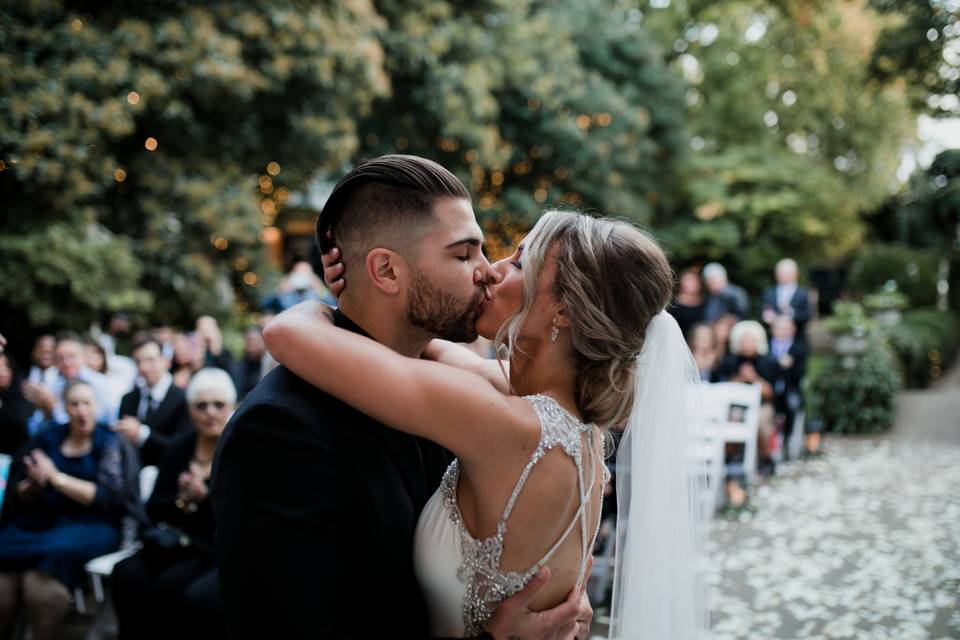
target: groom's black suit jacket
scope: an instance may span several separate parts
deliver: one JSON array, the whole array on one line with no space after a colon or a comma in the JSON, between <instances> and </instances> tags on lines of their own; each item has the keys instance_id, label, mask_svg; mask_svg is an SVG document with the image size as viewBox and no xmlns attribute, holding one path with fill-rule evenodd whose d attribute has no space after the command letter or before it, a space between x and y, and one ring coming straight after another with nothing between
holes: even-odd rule
<instances>
[{"instance_id":1,"label":"groom's black suit jacket","mask_svg":"<svg viewBox=\"0 0 960 640\"><path fill-rule=\"evenodd\" d=\"M422 638L427 636L426 607L413 570L413 538L418 516L439 483L449 458L444 450L433 443L390 429L324 393L281 366L269 373L249 394L225 428L215 458L211 488L216 528L216 551L229 628L236 637L317 638ZM337 312L336 325L363 333L345 317Z\"/></svg>"}]
</instances>

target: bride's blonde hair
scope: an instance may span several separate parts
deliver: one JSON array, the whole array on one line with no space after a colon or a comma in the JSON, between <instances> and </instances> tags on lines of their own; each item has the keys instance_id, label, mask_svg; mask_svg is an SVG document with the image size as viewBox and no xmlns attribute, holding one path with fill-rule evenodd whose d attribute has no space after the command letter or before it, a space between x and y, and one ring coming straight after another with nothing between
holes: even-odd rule
<instances>
[{"instance_id":1,"label":"bride's blonde hair","mask_svg":"<svg viewBox=\"0 0 960 640\"><path fill-rule=\"evenodd\" d=\"M672 296L673 273L664 252L652 237L628 223L570 212L552 210L544 214L526 238L523 255L524 298L520 311L501 328L495 339L497 354L505 344L507 353L518 344L518 336L536 297L538 275L551 248L557 243L557 269L552 294L562 305L569 322L568 341L576 365L575 400L584 421L604 428L625 426L632 408L637 357L643 347L649 321L667 306Z\"/></svg>"}]
</instances>

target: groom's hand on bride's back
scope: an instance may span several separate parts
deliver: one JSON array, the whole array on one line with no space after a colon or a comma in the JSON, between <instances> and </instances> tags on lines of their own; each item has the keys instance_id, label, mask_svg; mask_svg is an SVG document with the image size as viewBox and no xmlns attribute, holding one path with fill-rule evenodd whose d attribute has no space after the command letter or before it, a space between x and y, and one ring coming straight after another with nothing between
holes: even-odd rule
<instances>
[{"instance_id":1,"label":"groom's hand on bride's back","mask_svg":"<svg viewBox=\"0 0 960 640\"><path fill-rule=\"evenodd\" d=\"M487 627L487 633L496 640L506 640L510 638L522 638L526 640L564 640L575 636L579 628L578 620L583 620L585 616L592 617L592 610L582 590L574 589L563 603L551 609L539 612L531 611L530 605L549 580L550 572L549 568L544 567L531 581L524 590L503 601ZM585 627L589 630L589 618Z\"/></svg>"}]
</instances>

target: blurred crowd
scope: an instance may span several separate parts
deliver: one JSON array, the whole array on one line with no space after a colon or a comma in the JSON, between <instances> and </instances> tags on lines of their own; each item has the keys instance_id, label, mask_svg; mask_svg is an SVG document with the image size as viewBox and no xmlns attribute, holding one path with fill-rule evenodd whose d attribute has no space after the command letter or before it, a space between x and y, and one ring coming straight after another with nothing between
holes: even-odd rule
<instances>
[{"instance_id":1,"label":"blurred crowd","mask_svg":"<svg viewBox=\"0 0 960 640\"><path fill-rule=\"evenodd\" d=\"M9 456L0 532L0 638L8 636L25 612L35 639L50 638L74 604L76 589L85 585L85 562L121 548L125 519L141 530L142 549L116 566L112 578L114 601L122 637L141 638L183 635L181 615L189 615L196 630L217 624L220 605L213 554L213 517L207 499L212 457L222 430L237 403L273 364L263 345L259 326L245 331L243 355L237 360L225 347L218 322L208 315L197 319L192 332L176 332L165 325L131 335L126 317L114 315L104 333L83 336L67 332L35 338L29 364L21 369L6 355L0 357L0 452ZM139 475L145 465L159 469L147 503L141 502Z\"/></svg>"},{"instance_id":2,"label":"blurred crowd","mask_svg":"<svg viewBox=\"0 0 960 640\"><path fill-rule=\"evenodd\" d=\"M751 305L750 297L744 289L729 280L726 269L720 263L708 263L702 269L688 268L680 273L677 295L670 310L677 319L693 354L703 381L707 383L732 382L760 385L762 399L757 443L758 467L755 471L761 475L773 475L776 470L776 461L789 459L789 442L795 429L804 430L802 457L820 456L822 424L804 418L803 384L808 358L807 326L811 318L812 308L809 292L799 284L799 267L793 259L783 259L776 264L773 282L760 293L759 304ZM725 453L727 514L735 516L749 508L743 446L728 445Z\"/></svg>"},{"instance_id":3,"label":"blurred crowd","mask_svg":"<svg viewBox=\"0 0 960 640\"><path fill-rule=\"evenodd\" d=\"M10 637L20 625L29 626L34 640L51 639L84 592L87 562L123 548L131 551L111 571L111 590L120 638L218 637L222 628L222 605L213 555L214 521L208 498L211 467L219 437L238 403L276 363L265 349L261 329L271 316L305 300L334 301L308 262L296 260L275 291L263 299L258 324L244 330L242 353L235 355L227 348L219 322L212 316L200 316L187 331L158 323L148 330L132 331L130 317L118 312L83 335L71 332L36 335L29 350L12 334L0 357L0 639ZM152 487L143 485L144 468L154 469ZM10 352L28 352L29 362L17 363Z\"/></svg>"}]
</instances>

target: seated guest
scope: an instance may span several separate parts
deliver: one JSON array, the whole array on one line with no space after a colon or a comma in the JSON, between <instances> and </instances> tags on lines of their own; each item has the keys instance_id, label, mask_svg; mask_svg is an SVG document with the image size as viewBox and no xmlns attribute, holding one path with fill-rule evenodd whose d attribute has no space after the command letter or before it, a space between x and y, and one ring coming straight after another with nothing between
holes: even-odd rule
<instances>
[{"instance_id":1,"label":"seated guest","mask_svg":"<svg viewBox=\"0 0 960 640\"><path fill-rule=\"evenodd\" d=\"M740 321L732 329L730 335L730 352L723 358L718 376L719 381L726 381L761 385L761 404L758 417L758 429L757 444L760 474L767 475L774 473L775 468L771 455L770 441L775 432L775 416L772 403L774 398L773 387L777 365L769 355L766 334L762 326L756 321ZM725 453L725 489L727 500L726 513L730 516L735 516L745 509L752 510L746 491L745 453L742 446L728 444Z\"/></svg>"},{"instance_id":2,"label":"seated guest","mask_svg":"<svg viewBox=\"0 0 960 640\"><path fill-rule=\"evenodd\" d=\"M157 465L166 446L179 432L193 430L188 416L184 391L173 384L173 378L169 371L170 363L162 354L162 346L151 337L143 337L133 345L132 351L139 375L135 388L123 397L120 404L120 417L115 427L116 431L139 449L141 465Z\"/></svg>"},{"instance_id":3,"label":"seated guest","mask_svg":"<svg viewBox=\"0 0 960 640\"><path fill-rule=\"evenodd\" d=\"M703 274L708 290L708 294L705 305L704 314L706 321L711 323L726 314L731 314L740 319L746 318L748 310L748 300L746 292L743 288L729 282L726 269L718 263L708 263L704 268Z\"/></svg>"},{"instance_id":4,"label":"seated guest","mask_svg":"<svg viewBox=\"0 0 960 640\"><path fill-rule=\"evenodd\" d=\"M262 335L262 330L258 325L247 329L244 336L244 353L243 358L239 364L237 372L238 391L241 399L245 397L256 385L269 369L273 361L266 349Z\"/></svg>"},{"instance_id":5,"label":"seated guest","mask_svg":"<svg viewBox=\"0 0 960 640\"><path fill-rule=\"evenodd\" d=\"M23 395L20 381L17 377L16 372L8 356L0 353L0 453L11 455L15 454L28 439L27 426L27 421L33 410L32 406Z\"/></svg>"},{"instance_id":6,"label":"seated guest","mask_svg":"<svg viewBox=\"0 0 960 640\"><path fill-rule=\"evenodd\" d=\"M700 372L700 377L703 382L718 382L720 360L717 348L717 341L713 328L709 325L700 323L693 326L690 332L689 345Z\"/></svg>"},{"instance_id":7,"label":"seated guest","mask_svg":"<svg viewBox=\"0 0 960 640\"><path fill-rule=\"evenodd\" d=\"M197 319L195 335L197 336L202 354L202 367L214 367L222 369L233 377L235 373L235 362L233 356L223 343L223 336L217 320L213 316L206 315Z\"/></svg>"},{"instance_id":8,"label":"seated guest","mask_svg":"<svg viewBox=\"0 0 960 640\"><path fill-rule=\"evenodd\" d=\"M739 321L737 316L728 313L722 315L709 325L712 327L716 341L716 349L718 357L721 363L729 351L729 344L730 334L733 327Z\"/></svg>"},{"instance_id":9,"label":"seated guest","mask_svg":"<svg viewBox=\"0 0 960 640\"><path fill-rule=\"evenodd\" d=\"M148 516L156 525L161 523L177 532L173 536L190 538L191 544L162 551L152 548L148 539L140 552L118 564L113 571L114 599L120 638L222 637L222 609L215 563L212 553L214 538L213 514L208 497L212 458L223 429L235 406L236 391L230 376L220 369L207 368L195 373L186 392L190 417L196 429L178 434L163 453L156 484L147 505ZM183 626L187 610L190 614L189 633Z\"/></svg>"},{"instance_id":10,"label":"seated guest","mask_svg":"<svg viewBox=\"0 0 960 640\"><path fill-rule=\"evenodd\" d=\"M31 366L27 376L27 380L51 387L59 374L55 362L55 354L56 338L49 334L42 334L36 340L31 355Z\"/></svg>"},{"instance_id":11,"label":"seated guest","mask_svg":"<svg viewBox=\"0 0 960 640\"><path fill-rule=\"evenodd\" d=\"M174 346L173 342L175 333L172 327L168 324L164 322L158 321L153 324L149 331L149 335L155 339L161 346L163 357L172 362L174 358Z\"/></svg>"},{"instance_id":12,"label":"seated guest","mask_svg":"<svg viewBox=\"0 0 960 640\"><path fill-rule=\"evenodd\" d=\"M798 285L799 270L796 262L791 259L782 259L776 263L775 271L776 285L768 288L763 293L763 304L762 319L771 328L776 317L784 316L792 319L796 327L795 332L798 342L805 342L805 327L811 316L811 306L807 290Z\"/></svg>"},{"instance_id":13,"label":"seated guest","mask_svg":"<svg viewBox=\"0 0 960 640\"><path fill-rule=\"evenodd\" d=\"M771 474L775 470L771 454L771 440L775 434L774 387L778 372L778 366L774 358L770 356L766 332L759 322L749 320L738 322L731 331L730 342L730 352L721 363L720 380L761 385L761 405L759 415L758 452L760 470L761 474Z\"/></svg>"},{"instance_id":14,"label":"seated guest","mask_svg":"<svg viewBox=\"0 0 960 640\"><path fill-rule=\"evenodd\" d=\"M63 398L69 423L48 428L27 444L27 453L12 469L0 527L0 638L9 633L22 605L26 608L35 640L51 638L70 607L72 590L83 583L85 563L93 558L117 550L121 535L120 528L127 492L124 479L119 439L109 428L96 423L97 410L94 389L86 382L74 380L66 384Z\"/></svg>"},{"instance_id":15,"label":"seated guest","mask_svg":"<svg viewBox=\"0 0 960 640\"><path fill-rule=\"evenodd\" d=\"M203 367L205 353L199 346L199 340L195 334L177 332L173 338L173 356L171 370L173 378L173 384L182 389L186 389L194 373Z\"/></svg>"},{"instance_id":16,"label":"seated guest","mask_svg":"<svg viewBox=\"0 0 960 640\"><path fill-rule=\"evenodd\" d=\"M108 353L100 343L90 338L86 338L84 346L84 358L86 366L95 371L104 375L111 393L111 402L113 406L119 406L120 400L130 389L134 383L136 375L136 369L131 359L126 357Z\"/></svg>"},{"instance_id":17,"label":"seated guest","mask_svg":"<svg viewBox=\"0 0 960 640\"><path fill-rule=\"evenodd\" d=\"M693 268L688 268L680 273L678 291L673 305L669 310L676 320L683 334L689 341L691 337L690 332L694 325L701 323L705 320L705 303L699 271Z\"/></svg>"},{"instance_id":18,"label":"seated guest","mask_svg":"<svg viewBox=\"0 0 960 640\"><path fill-rule=\"evenodd\" d=\"M27 382L23 385L24 395L36 408L28 422L28 430L32 436L45 428L55 424L64 424L69 421L62 399L64 390L68 382L78 380L86 382L93 389L96 400L97 412L96 419L98 423L104 423L112 426L116 419L117 408L108 382L105 376L89 368L85 363L83 339L72 333L63 333L58 336L55 351L55 358L58 374L50 386L41 383Z\"/></svg>"},{"instance_id":19,"label":"seated guest","mask_svg":"<svg viewBox=\"0 0 960 640\"><path fill-rule=\"evenodd\" d=\"M784 417L784 442L788 443L792 434L796 416L803 406L802 381L806 371L807 350L805 344L796 337L796 326L791 318L784 315L775 317L772 326L772 338L770 344L770 354L777 364L777 372L774 384L774 405L776 412ZM789 452L786 443L784 447L784 459L788 459Z\"/></svg>"},{"instance_id":20,"label":"seated guest","mask_svg":"<svg viewBox=\"0 0 960 640\"><path fill-rule=\"evenodd\" d=\"M335 305L336 301L331 295L321 279L317 276L309 262L302 260L296 260L293 264L290 271L280 282L275 293L265 298L261 304L261 310L266 315L275 315L301 302L309 300L316 300Z\"/></svg>"}]
</instances>

